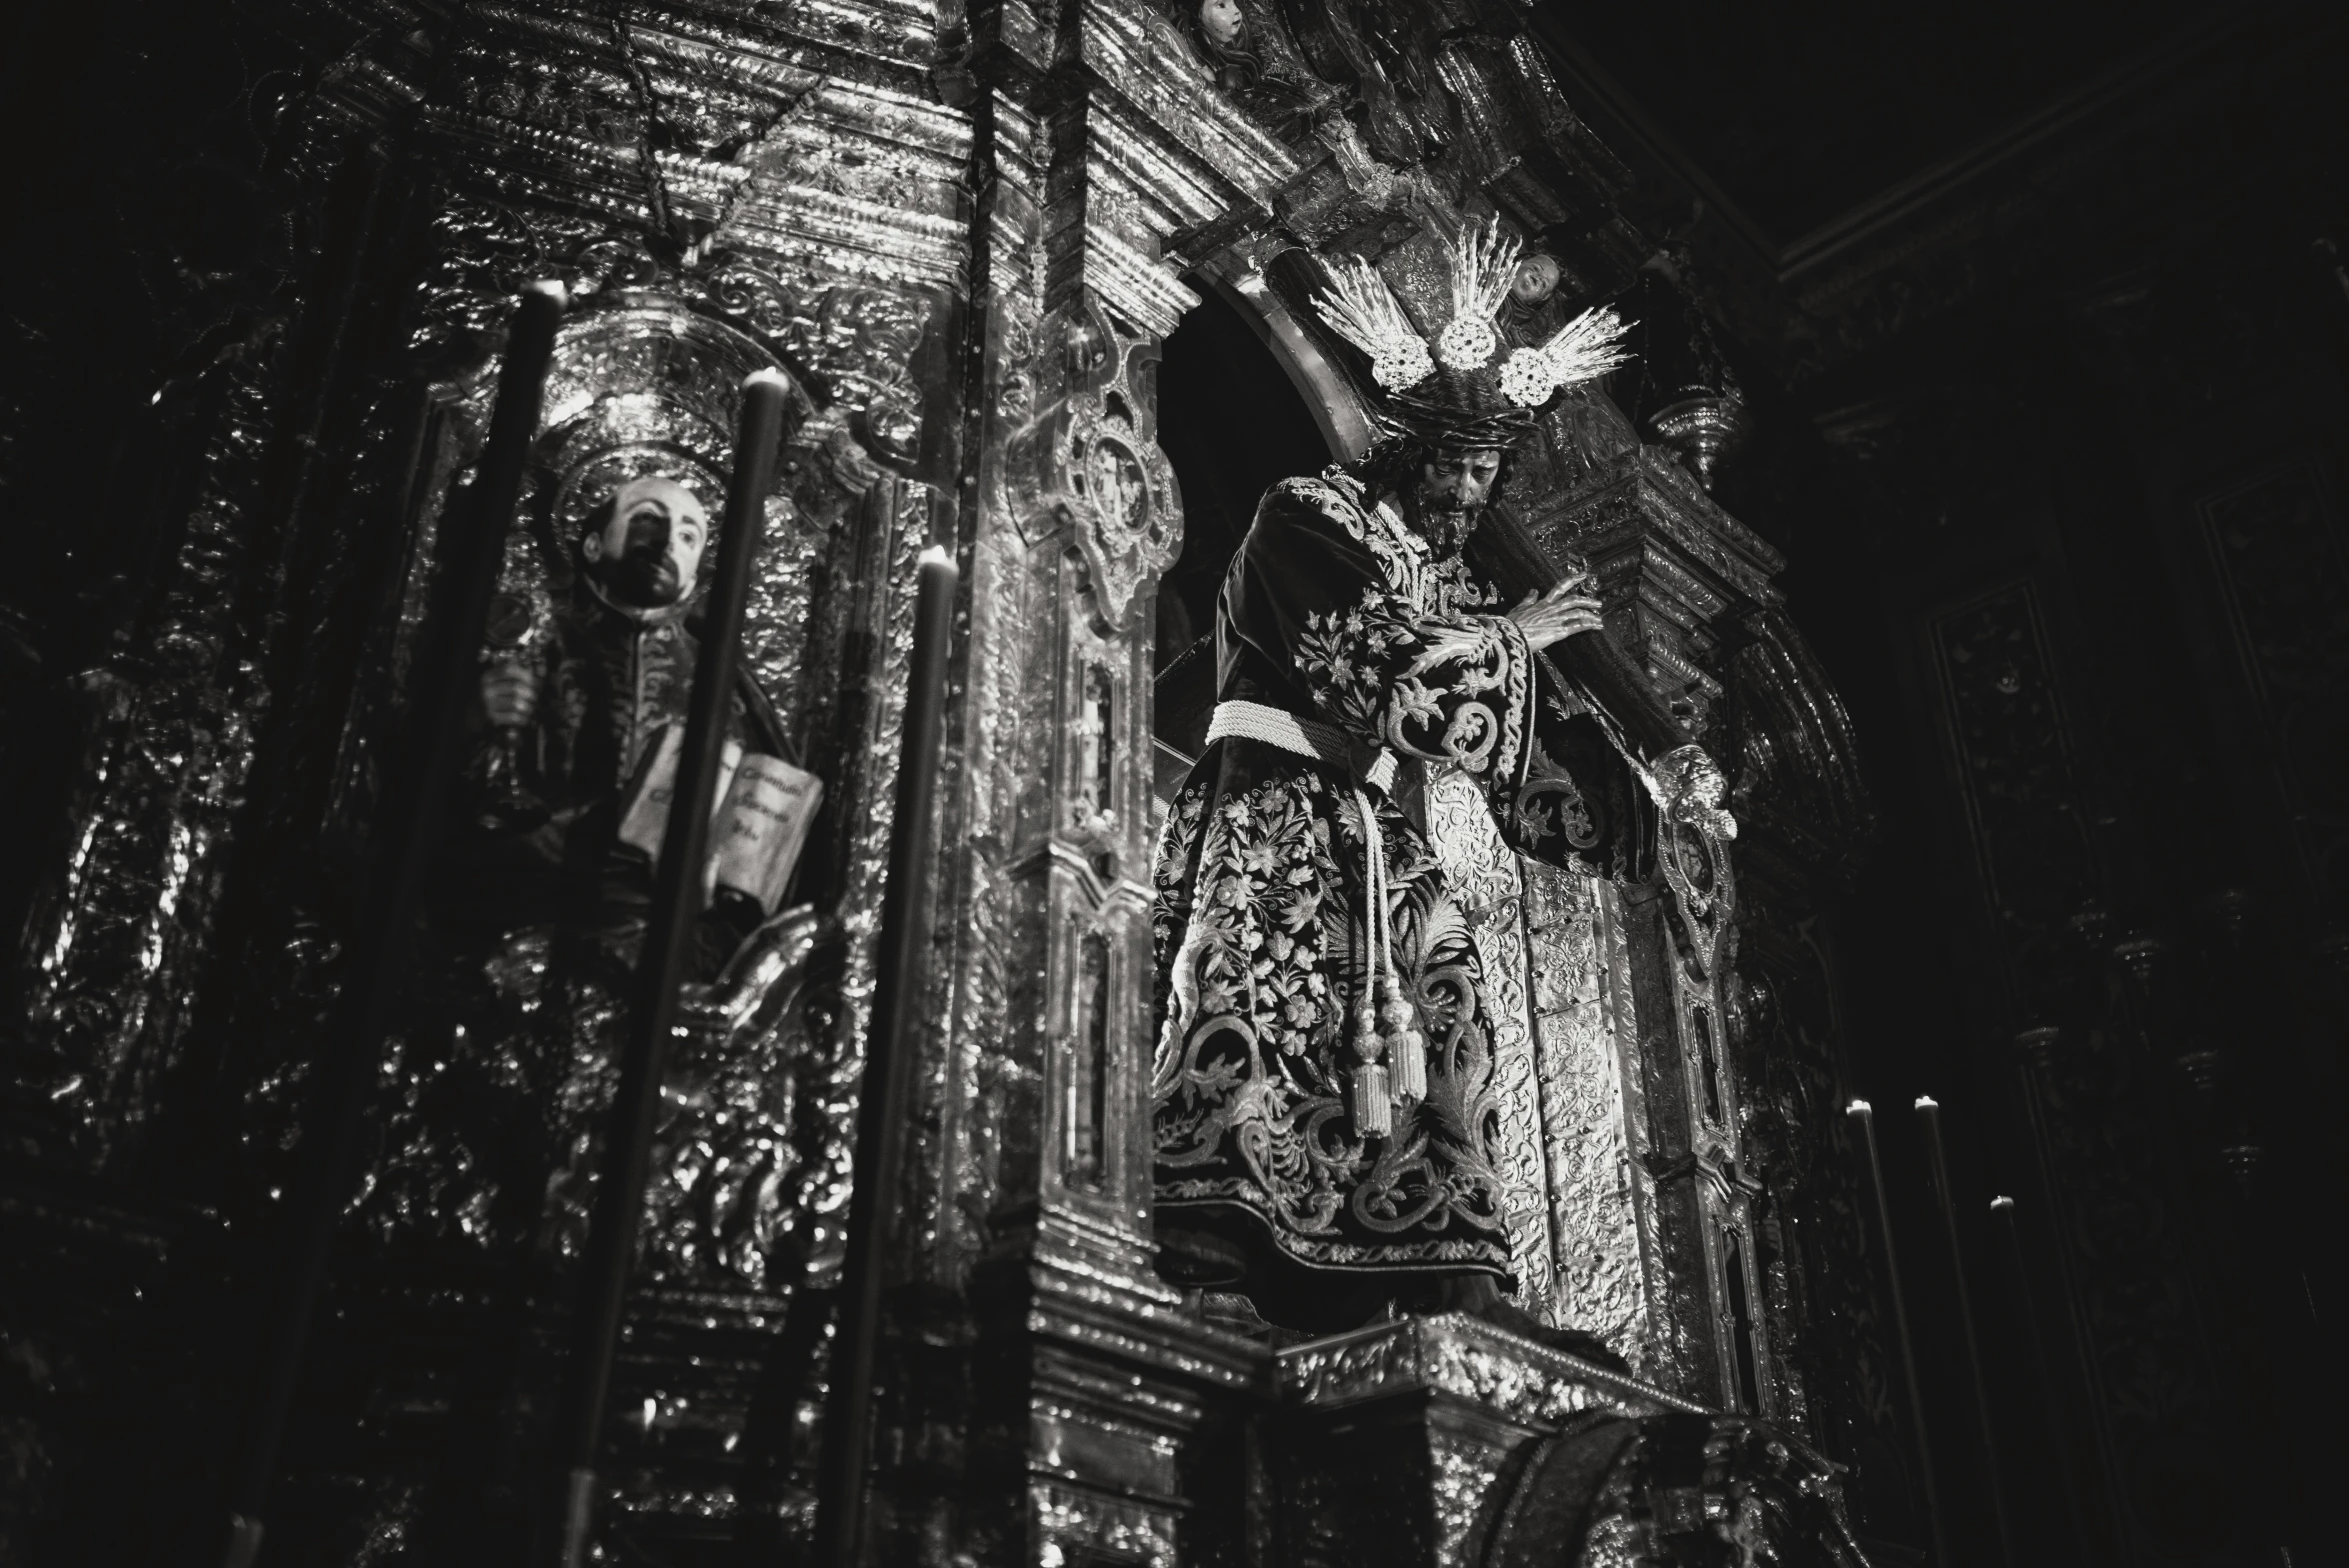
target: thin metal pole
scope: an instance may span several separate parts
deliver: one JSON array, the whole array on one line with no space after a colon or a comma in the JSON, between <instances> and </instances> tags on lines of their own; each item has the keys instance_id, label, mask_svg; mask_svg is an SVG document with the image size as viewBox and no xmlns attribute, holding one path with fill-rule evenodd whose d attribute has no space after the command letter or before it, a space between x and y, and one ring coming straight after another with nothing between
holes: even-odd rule
<instances>
[{"instance_id":1,"label":"thin metal pole","mask_svg":"<svg viewBox=\"0 0 2349 1568\"><path fill-rule=\"evenodd\" d=\"M469 707L478 690L477 659L537 424L557 326L566 303L563 285L549 281L528 286L512 324L486 440L472 485L446 531L430 666L418 682L407 749L414 770L389 807L382 854L364 900L347 978L325 1034L301 1149L305 1171L290 1215L283 1271L261 1343L266 1360L250 1388L229 1477L229 1535L224 1568L249 1568L262 1546L264 1511L345 1201L355 1181L362 1122L394 993L406 966L421 891L460 763Z\"/></svg>"},{"instance_id":2,"label":"thin metal pole","mask_svg":"<svg viewBox=\"0 0 2349 1568\"><path fill-rule=\"evenodd\" d=\"M1922 1482L1937 1561L1945 1568L1955 1568L1946 1536L1921 1393L1921 1385L1894 1242L1887 1192L1882 1172L1872 1110L1868 1102L1854 1098L1847 1107L1847 1115L1859 1126L1867 1156L1886 1260L1886 1271L1922 1473Z\"/></svg>"},{"instance_id":3,"label":"thin metal pole","mask_svg":"<svg viewBox=\"0 0 2349 1568\"><path fill-rule=\"evenodd\" d=\"M866 1472L871 1445L873 1388L888 1225L902 1159L907 1094L922 1015L923 978L930 928L927 876L945 694L958 572L944 550L934 545L923 552L881 928L876 993L861 1088L851 1200L820 1462L813 1568L850 1568L862 1559Z\"/></svg>"},{"instance_id":4,"label":"thin metal pole","mask_svg":"<svg viewBox=\"0 0 2349 1568\"><path fill-rule=\"evenodd\" d=\"M1998 1448L1957 1219L1941 1132L1938 1103L1927 1095L1914 1101L1927 1152L1930 1182L1940 1210L1956 1286L1957 1303L1986 1460L1993 1512L1999 1539L2002 1562L2013 1568L2015 1557Z\"/></svg>"},{"instance_id":5,"label":"thin metal pole","mask_svg":"<svg viewBox=\"0 0 2349 1568\"><path fill-rule=\"evenodd\" d=\"M2041 1416L2051 1449L2060 1457L2069 1449L2063 1438L2064 1424L2035 1294L2031 1286L2029 1267L2016 1214L2016 1199L2001 1194L1992 1198L1989 1207L2006 1252L2006 1264L2014 1283L2016 1305L2021 1316L2030 1353L2033 1382L2040 1394ZM2075 1549L2090 1538L2081 1490L2067 1460L2058 1488L2065 1498L2073 1529Z\"/></svg>"},{"instance_id":6,"label":"thin metal pole","mask_svg":"<svg viewBox=\"0 0 2349 1568\"><path fill-rule=\"evenodd\" d=\"M697 656L682 747L655 876L648 929L634 978L629 1024L602 1158L568 1365L562 1430L566 1460L558 1559L567 1568L583 1563L593 1524L596 1460L656 1128L666 1052L702 900L711 800L722 765L744 615L791 388L778 371L761 370L746 378L733 467L703 640Z\"/></svg>"}]
</instances>

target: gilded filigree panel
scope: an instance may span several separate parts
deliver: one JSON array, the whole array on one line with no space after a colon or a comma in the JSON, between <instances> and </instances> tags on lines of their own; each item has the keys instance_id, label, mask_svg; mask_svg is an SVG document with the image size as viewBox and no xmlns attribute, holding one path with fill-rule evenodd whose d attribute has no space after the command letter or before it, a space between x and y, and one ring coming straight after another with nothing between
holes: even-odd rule
<instances>
[{"instance_id":1,"label":"gilded filigree panel","mask_svg":"<svg viewBox=\"0 0 2349 1568\"><path fill-rule=\"evenodd\" d=\"M1541 1096L1536 1084L1535 1047L1528 1001L1528 959L1517 856L1502 839L1478 783L1456 770L1431 771L1426 794L1430 839L1452 894L1471 927L1486 986L1486 1008L1491 1027L1496 1093L1502 1114L1501 1173L1504 1185L1503 1209L1520 1307L1547 1321L1557 1322L1557 1275L1544 1164Z\"/></svg>"},{"instance_id":2,"label":"gilded filigree panel","mask_svg":"<svg viewBox=\"0 0 2349 1568\"><path fill-rule=\"evenodd\" d=\"M1638 1367L1646 1362L1650 1319L1630 1170L1619 1041L1606 989L1606 966L1595 886L1586 879L1553 867L1525 863L1527 945L1537 980L1533 999L1545 1186L1558 1277L1557 1322L1597 1334Z\"/></svg>"}]
</instances>

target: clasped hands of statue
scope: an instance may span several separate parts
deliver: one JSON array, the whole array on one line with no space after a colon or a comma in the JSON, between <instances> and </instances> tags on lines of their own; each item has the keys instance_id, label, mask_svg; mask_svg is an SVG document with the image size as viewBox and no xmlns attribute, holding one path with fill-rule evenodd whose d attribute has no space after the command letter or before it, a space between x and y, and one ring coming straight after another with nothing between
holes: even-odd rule
<instances>
[{"instance_id":1,"label":"clasped hands of statue","mask_svg":"<svg viewBox=\"0 0 2349 1568\"><path fill-rule=\"evenodd\" d=\"M1524 634L1530 647L1537 653L1571 636L1604 629L1599 602L1586 592L1586 580L1578 576L1530 595L1506 615ZM1471 651L1477 635L1471 630L1447 630L1434 635L1407 671L1416 676L1446 660Z\"/></svg>"}]
</instances>

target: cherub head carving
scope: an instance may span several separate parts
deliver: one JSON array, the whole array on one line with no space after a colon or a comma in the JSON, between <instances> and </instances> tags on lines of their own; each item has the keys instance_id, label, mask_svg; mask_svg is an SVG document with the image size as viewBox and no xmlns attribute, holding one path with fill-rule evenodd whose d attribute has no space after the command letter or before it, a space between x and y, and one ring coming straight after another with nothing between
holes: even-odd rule
<instances>
[{"instance_id":1,"label":"cherub head carving","mask_svg":"<svg viewBox=\"0 0 2349 1568\"><path fill-rule=\"evenodd\" d=\"M1517 262L1510 286L1511 296L1521 305L1537 305L1550 298L1557 290L1562 278L1562 265L1552 256L1537 252L1522 255Z\"/></svg>"},{"instance_id":2,"label":"cherub head carving","mask_svg":"<svg viewBox=\"0 0 2349 1568\"><path fill-rule=\"evenodd\" d=\"M641 610L673 605L691 593L710 531L706 508L691 490L673 479L646 475L621 484L608 501L584 518L580 549L588 574L609 599Z\"/></svg>"}]
</instances>

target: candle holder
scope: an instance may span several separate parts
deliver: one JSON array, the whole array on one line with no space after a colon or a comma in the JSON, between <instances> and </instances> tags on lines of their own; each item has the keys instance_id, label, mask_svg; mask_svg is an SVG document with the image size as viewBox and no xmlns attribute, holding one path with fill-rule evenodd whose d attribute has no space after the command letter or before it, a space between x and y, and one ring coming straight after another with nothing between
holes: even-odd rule
<instances>
[{"instance_id":1,"label":"candle holder","mask_svg":"<svg viewBox=\"0 0 2349 1568\"><path fill-rule=\"evenodd\" d=\"M1720 459L1741 448L1750 433L1751 425L1741 398L1711 393L1682 399L1657 410L1649 418L1651 431L1689 467L1708 494L1713 489L1716 468Z\"/></svg>"}]
</instances>

